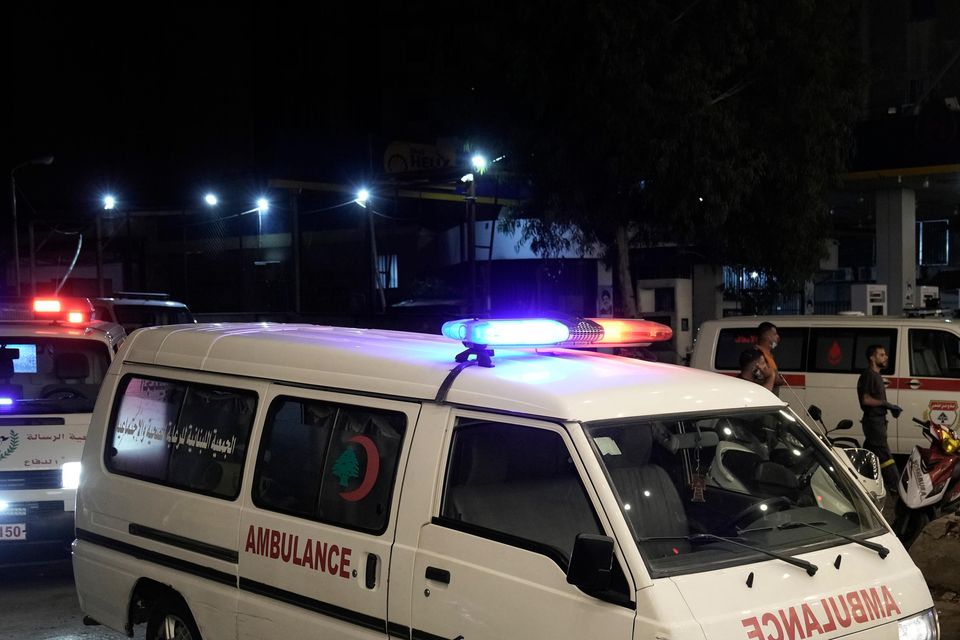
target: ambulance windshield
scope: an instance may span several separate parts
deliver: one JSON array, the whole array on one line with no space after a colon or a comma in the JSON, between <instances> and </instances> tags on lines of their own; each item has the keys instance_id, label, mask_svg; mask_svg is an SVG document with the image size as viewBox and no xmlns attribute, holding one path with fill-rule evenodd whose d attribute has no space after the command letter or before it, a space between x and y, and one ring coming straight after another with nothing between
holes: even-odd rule
<instances>
[{"instance_id":1,"label":"ambulance windshield","mask_svg":"<svg viewBox=\"0 0 960 640\"><path fill-rule=\"evenodd\" d=\"M850 537L861 540L884 533L884 528L857 485L828 453L826 448L788 411L771 410L678 417L653 421L639 420L585 425L609 476L625 516L654 577L682 574L770 559L768 552L785 555L848 543Z\"/></svg>"},{"instance_id":2,"label":"ambulance windshield","mask_svg":"<svg viewBox=\"0 0 960 640\"><path fill-rule=\"evenodd\" d=\"M99 388L110 362L109 352L106 344L97 340L47 336L0 336L0 416L11 414L88 413L92 411Z\"/></svg>"}]
</instances>

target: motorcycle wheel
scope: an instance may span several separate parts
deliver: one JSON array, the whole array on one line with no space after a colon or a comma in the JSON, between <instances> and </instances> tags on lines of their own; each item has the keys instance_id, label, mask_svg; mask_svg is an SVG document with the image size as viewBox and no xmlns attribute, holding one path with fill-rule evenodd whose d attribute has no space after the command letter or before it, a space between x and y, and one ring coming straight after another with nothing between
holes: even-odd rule
<instances>
[{"instance_id":1,"label":"motorcycle wheel","mask_svg":"<svg viewBox=\"0 0 960 640\"><path fill-rule=\"evenodd\" d=\"M916 510L907 508L899 499L896 506L896 516L892 525L893 532L901 541L904 546L909 549L919 536L922 531L931 520L929 513L926 509Z\"/></svg>"}]
</instances>

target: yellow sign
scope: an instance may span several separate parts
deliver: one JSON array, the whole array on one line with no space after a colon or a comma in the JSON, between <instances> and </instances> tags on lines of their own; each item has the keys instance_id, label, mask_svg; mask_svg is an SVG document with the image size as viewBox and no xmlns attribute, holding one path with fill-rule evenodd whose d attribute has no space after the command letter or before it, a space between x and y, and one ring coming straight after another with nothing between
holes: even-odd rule
<instances>
[{"instance_id":1,"label":"yellow sign","mask_svg":"<svg viewBox=\"0 0 960 640\"><path fill-rule=\"evenodd\" d=\"M384 165L386 173L401 173L421 171L431 171L443 169L453 166L455 161L455 147L448 145L429 145L395 141L387 147L384 157Z\"/></svg>"}]
</instances>

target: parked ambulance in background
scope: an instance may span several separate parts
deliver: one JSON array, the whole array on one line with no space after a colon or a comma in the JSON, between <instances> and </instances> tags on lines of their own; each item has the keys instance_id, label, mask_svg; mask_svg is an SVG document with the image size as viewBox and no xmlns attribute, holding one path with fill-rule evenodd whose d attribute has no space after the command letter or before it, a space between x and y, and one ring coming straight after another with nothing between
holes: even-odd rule
<instances>
[{"instance_id":1,"label":"parked ambulance in background","mask_svg":"<svg viewBox=\"0 0 960 640\"><path fill-rule=\"evenodd\" d=\"M866 348L873 343L883 346L889 356L888 368L881 373L887 386L887 400L904 408L898 420L889 415L888 442L893 453L909 454L914 445L928 446L918 426L912 421L914 417L957 429L960 412L960 325L952 319L849 315L832 316L743 316L703 322L694 345L691 366L710 371L735 374L739 371L738 359L741 352L755 344L755 330L762 321L773 322L778 328L780 343L773 354L786 382L780 389L778 396L803 416L804 407L814 404L821 408L825 417L835 420L850 418L855 422L854 432L862 442L861 415L856 388L860 373L867 367Z\"/></svg>"},{"instance_id":2,"label":"parked ambulance in background","mask_svg":"<svg viewBox=\"0 0 960 640\"><path fill-rule=\"evenodd\" d=\"M939 638L936 614L923 577L889 529L846 461L781 401L757 384L692 369L563 348L620 346L670 338L669 328L644 321L471 320L447 323L441 335L283 324L208 325L143 328L129 338L106 376L84 451L73 569L86 618L132 635L134 626L145 622L149 639L321 638L769 640L777 639L932 640Z\"/></svg>"},{"instance_id":3,"label":"parked ambulance in background","mask_svg":"<svg viewBox=\"0 0 960 640\"><path fill-rule=\"evenodd\" d=\"M0 564L42 562L68 558L73 536L73 525L76 491L80 475L80 457L100 384L117 349L125 334L119 325L89 320L92 310L89 301L84 299L36 300L32 311L29 303L0 305Z\"/></svg>"},{"instance_id":4,"label":"parked ambulance in background","mask_svg":"<svg viewBox=\"0 0 960 640\"><path fill-rule=\"evenodd\" d=\"M171 300L169 294L163 293L133 292L117 292L113 297L95 298L91 300L94 306L94 318L122 325L128 334L141 327L178 324L196 323L192 313L184 303Z\"/></svg>"}]
</instances>

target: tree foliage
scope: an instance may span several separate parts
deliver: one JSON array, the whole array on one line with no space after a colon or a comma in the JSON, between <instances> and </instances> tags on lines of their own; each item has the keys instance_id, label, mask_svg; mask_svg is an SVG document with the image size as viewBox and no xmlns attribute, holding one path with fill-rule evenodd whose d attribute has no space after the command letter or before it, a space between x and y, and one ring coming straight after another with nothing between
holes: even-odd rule
<instances>
[{"instance_id":1,"label":"tree foliage","mask_svg":"<svg viewBox=\"0 0 960 640\"><path fill-rule=\"evenodd\" d=\"M619 230L633 243L675 242L694 246L713 263L762 270L787 287L803 280L817 268L828 223L825 196L845 167L851 145L851 130L860 94L862 73L854 51L857 0L766 2L743 0L691 0L686 6L663 0L625 0L553 2L531 0L502 7L495 40L482 61L501 72L498 100L488 105L489 132L497 131L515 170L531 176L537 197L521 215L537 217L527 231L544 256L565 246L574 228L577 240L613 249Z\"/></svg>"}]
</instances>

